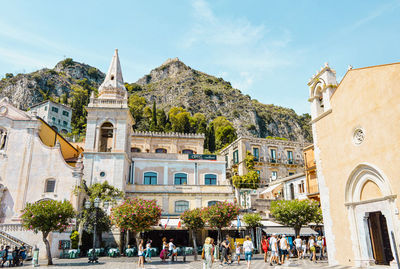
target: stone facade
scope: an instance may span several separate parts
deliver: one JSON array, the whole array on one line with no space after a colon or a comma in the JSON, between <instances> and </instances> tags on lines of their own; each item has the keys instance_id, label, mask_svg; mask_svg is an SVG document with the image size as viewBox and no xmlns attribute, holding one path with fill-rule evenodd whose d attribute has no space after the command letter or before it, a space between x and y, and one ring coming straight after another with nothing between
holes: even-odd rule
<instances>
[{"instance_id":1,"label":"stone facade","mask_svg":"<svg viewBox=\"0 0 400 269\"><path fill-rule=\"evenodd\" d=\"M256 157L256 162L255 169L259 171L260 175L261 185L266 185L266 184L279 179L302 172L304 163L302 151L303 147L303 143L285 140L269 139L245 137L240 137L223 150L221 150L221 155L224 155L227 162L227 169L232 171L232 168L236 168L239 175L243 175L247 173L247 169L244 162L247 152L249 152Z\"/></svg>"},{"instance_id":2,"label":"stone facade","mask_svg":"<svg viewBox=\"0 0 400 269\"><path fill-rule=\"evenodd\" d=\"M30 107L30 111L35 113L41 118L45 121L57 131L63 134L70 133L72 130L71 125L72 109L68 106L50 101L45 101Z\"/></svg>"},{"instance_id":3,"label":"stone facade","mask_svg":"<svg viewBox=\"0 0 400 269\"><path fill-rule=\"evenodd\" d=\"M326 65L309 81L314 149L321 203L323 213L329 260L330 265L340 265L364 267L372 266L376 263L397 268L395 255L399 250L398 245L400 241L399 210L400 203L398 199L400 187L398 176L400 141L400 129L396 123L400 120L399 104L400 100L400 63L356 69L349 69L340 84L336 83L335 71Z\"/></svg>"}]
</instances>

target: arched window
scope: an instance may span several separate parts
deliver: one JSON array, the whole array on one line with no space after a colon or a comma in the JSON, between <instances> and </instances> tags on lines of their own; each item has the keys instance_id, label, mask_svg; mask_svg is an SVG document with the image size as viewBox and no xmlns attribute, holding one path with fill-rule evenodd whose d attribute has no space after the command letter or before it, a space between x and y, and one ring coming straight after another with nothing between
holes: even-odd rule
<instances>
[{"instance_id":1,"label":"arched window","mask_svg":"<svg viewBox=\"0 0 400 269\"><path fill-rule=\"evenodd\" d=\"M141 152L141 149L136 147L132 147L131 150L132 153L136 153Z\"/></svg>"},{"instance_id":2,"label":"arched window","mask_svg":"<svg viewBox=\"0 0 400 269\"><path fill-rule=\"evenodd\" d=\"M7 137L7 133L6 129L0 128L0 150L4 150L6 145Z\"/></svg>"},{"instance_id":3,"label":"arched window","mask_svg":"<svg viewBox=\"0 0 400 269\"><path fill-rule=\"evenodd\" d=\"M144 177L143 184L146 185L156 185L157 183L157 173L153 172L146 172L145 174L144 172Z\"/></svg>"},{"instance_id":4,"label":"arched window","mask_svg":"<svg viewBox=\"0 0 400 269\"><path fill-rule=\"evenodd\" d=\"M114 128L112 124L109 122L104 122L100 129L100 146L99 151L102 152L110 152L112 151L113 137L113 132Z\"/></svg>"},{"instance_id":5,"label":"arched window","mask_svg":"<svg viewBox=\"0 0 400 269\"><path fill-rule=\"evenodd\" d=\"M55 191L55 186L56 182L55 179L48 179L45 184L45 192L47 193L51 193Z\"/></svg>"},{"instance_id":6,"label":"arched window","mask_svg":"<svg viewBox=\"0 0 400 269\"><path fill-rule=\"evenodd\" d=\"M52 126L52 130L53 129L57 132L58 132L58 128L56 126Z\"/></svg>"},{"instance_id":7,"label":"arched window","mask_svg":"<svg viewBox=\"0 0 400 269\"><path fill-rule=\"evenodd\" d=\"M189 202L187 201L179 200L181 201L176 201L175 204L175 212L178 213L182 213L187 210L189 209Z\"/></svg>"},{"instance_id":8,"label":"arched window","mask_svg":"<svg viewBox=\"0 0 400 269\"><path fill-rule=\"evenodd\" d=\"M209 206L217 205L215 204L219 201L209 201L208 203L208 207Z\"/></svg>"},{"instance_id":9,"label":"arched window","mask_svg":"<svg viewBox=\"0 0 400 269\"><path fill-rule=\"evenodd\" d=\"M205 177L205 185L216 185L217 183L217 176L213 174L206 174Z\"/></svg>"},{"instance_id":10,"label":"arched window","mask_svg":"<svg viewBox=\"0 0 400 269\"><path fill-rule=\"evenodd\" d=\"M188 149L184 149L183 151L182 149L182 154L193 154L193 150Z\"/></svg>"},{"instance_id":11,"label":"arched window","mask_svg":"<svg viewBox=\"0 0 400 269\"><path fill-rule=\"evenodd\" d=\"M187 184L187 174L183 173L176 173L174 177L174 184L177 185L182 185Z\"/></svg>"},{"instance_id":12,"label":"arched window","mask_svg":"<svg viewBox=\"0 0 400 269\"><path fill-rule=\"evenodd\" d=\"M167 153L167 150L163 148L157 148L155 151L155 153Z\"/></svg>"}]
</instances>

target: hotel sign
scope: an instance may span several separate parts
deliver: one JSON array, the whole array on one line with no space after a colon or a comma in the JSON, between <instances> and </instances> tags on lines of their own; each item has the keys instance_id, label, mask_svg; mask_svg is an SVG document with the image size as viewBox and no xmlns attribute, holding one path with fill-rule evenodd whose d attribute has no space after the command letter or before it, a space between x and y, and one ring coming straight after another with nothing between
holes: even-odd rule
<instances>
[{"instance_id":1,"label":"hotel sign","mask_svg":"<svg viewBox=\"0 0 400 269\"><path fill-rule=\"evenodd\" d=\"M188 157L189 160L210 160L214 161L217 160L217 156L216 155L206 154L189 154Z\"/></svg>"}]
</instances>

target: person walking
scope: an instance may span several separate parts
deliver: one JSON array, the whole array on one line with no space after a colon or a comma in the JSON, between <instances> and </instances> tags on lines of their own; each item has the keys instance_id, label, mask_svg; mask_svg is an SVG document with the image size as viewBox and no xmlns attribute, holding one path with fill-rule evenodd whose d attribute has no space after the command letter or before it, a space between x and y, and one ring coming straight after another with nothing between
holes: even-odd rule
<instances>
[{"instance_id":1,"label":"person walking","mask_svg":"<svg viewBox=\"0 0 400 269\"><path fill-rule=\"evenodd\" d=\"M168 256L172 256L174 247L174 239L170 239L170 241L168 245L168 252L169 250Z\"/></svg>"},{"instance_id":2,"label":"person walking","mask_svg":"<svg viewBox=\"0 0 400 269\"><path fill-rule=\"evenodd\" d=\"M138 268L144 268L144 254L143 239L140 239L139 243L138 252L138 258L139 256L138 264Z\"/></svg>"},{"instance_id":3,"label":"person walking","mask_svg":"<svg viewBox=\"0 0 400 269\"><path fill-rule=\"evenodd\" d=\"M208 236L205 240L203 247L204 256L203 254L203 269L211 269L213 261L213 250L212 239L209 237Z\"/></svg>"},{"instance_id":4,"label":"person walking","mask_svg":"<svg viewBox=\"0 0 400 269\"><path fill-rule=\"evenodd\" d=\"M146 248L145 261L147 257L149 257L148 261L151 262L152 253L151 252L151 246L152 240L148 240L146 246Z\"/></svg>"},{"instance_id":5,"label":"person walking","mask_svg":"<svg viewBox=\"0 0 400 269\"><path fill-rule=\"evenodd\" d=\"M310 260L312 260L315 264L316 262L316 244L313 236L311 236L308 243L309 244L310 254Z\"/></svg>"},{"instance_id":6,"label":"person walking","mask_svg":"<svg viewBox=\"0 0 400 269\"><path fill-rule=\"evenodd\" d=\"M240 256L242 252L242 245L238 243L237 243L235 251L236 257L236 259L239 266L240 263Z\"/></svg>"},{"instance_id":7,"label":"person walking","mask_svg":"<svg viewBox=\"0 0 400 269\"><path fill-rule=\"evenodd\" d=\"M323 253L323 244L322 237L320 236L318 236L316 244L317 246L317 248L319 255L318 259L321 260L324 258Z\"/></svg>"},{"instance_id":8,"label":"person walking","mask_svg":"<svg viewBox=\"0 0 400 269\"><path fill-rule=\"evenodd\" d=\"M302 250L302 259L306 259L305 258L307 251L307 241L308 240L304 239L303 238L301 246Z\"/></svg>"},{"instance_id":9,"label":"person walking","mask_svg":"<svg viewBox=\"0 0 400 269\"><path fill-rule=\"evenodd\" d=\"M250 240L250 236L246 236L243 244L243 248L245 256L245 260L247 261L247 268L250 269L251 261L253 253L254 247L253 242Z\"/></svg>"},{"instance_id":10,"label":"person walking","mask_svg":"<svg viewBox=\"0 0 400 269\"><path fill-rule=\"evenodd\" d=\"M262 248L262 249L264 252L264 260L265 264L267 262L267 258L268 250L269 246L268 241L265 235L264 235L261 242Z\"/></svg>"},{"instance_id":11,"label":"person walking","mask_svg":"<svg viewBox=\"0 0 400 269\"><path fill-rule=\"evenodd\" d=\"M224 261L225 260L227 264L230 264L229 260L228 255L230 248L230 246L229 235L226 235L226 239L221 243L221 257L220 264L223 265Z\"/></svg>"},{"instance_id":12,"label":"person walking","mask_svg":"<svg viewBox=\"0 0 400 269\"><path fill-rule=\"evenodd\" d=\"M282 237L280 241L281 257L281 264L284 264L285 260L285 257L288 256L288 243L286 239L286 236L284 235L282 235Z\"/></svg>"},{"instance_id":13,"label":"person walking","mask_svg":"<svg viewBox=\"0 0 400 269\"><path fill-rule=\"evenodd\" d=\"M295 240L295 246L297 253L297 257L301 259L302 249L302 241L299 235L298 235L296 239Z\"/></svg>"},{"instance_id":14,"label":"person walking","mask_svg":"<svg viewBox=\"0 0 400 269\"><path fill-rule=\"evenodd\" d=\"M273 266L273 262L279 264L280 264L279 260L278 251L278 245L277 241L276 234L273 234L271 238L270 239L269 246L270 244L271 249L270 266Z\"/></svg>"}]
</instances>

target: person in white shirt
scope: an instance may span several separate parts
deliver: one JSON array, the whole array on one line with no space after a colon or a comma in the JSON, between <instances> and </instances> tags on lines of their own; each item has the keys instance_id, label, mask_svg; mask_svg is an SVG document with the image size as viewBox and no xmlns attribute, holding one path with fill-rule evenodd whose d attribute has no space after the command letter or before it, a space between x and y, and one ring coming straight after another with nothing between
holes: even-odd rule
<instances>
[{"instance_id":1,"label":"person in white shirt","mask_svg":"<svg viewBox=\"0 0 400 269\"><path fill-rule=\"evenodd\" d=\"M170 240L170 241L168 245L168 249L169 251L168 255L171 256L172 256L173 252L174 245L173 242L175 240L171 239Z\"/></svg>"},{"instance_id":2,"label":"person in white shirt","mask_svg":"<svg viewBox=\"0 0 400 269\"><path fill-rule=\"evenodd\" d=\"M246 236L243 245L243 250L245 255L245 259L247 262L247 267L248 269L250 268L251 260L253 253L254 246L249 236Z\"/></svg>"},{"instance_id":3,"label":"person in white shirt","mask_svg":"<svg viewBox=\"0 0 400 269\"><path fill-rule=\"evenodd\" d=\"M281 264L283 264L285 260L285 256L288 256L288 243L286 239L286 236L284 235L282 235L282 237L280 241L281 257Z\"/></svg>"},{"instance_id":4,"label":"person in white shirt","mask_svg":"<svg viewBox=\"0 0 400 269\"><path fill-rule=\"evenodd\" d=\"M278 248L276 234L273 234L270 240L269 244L271 249L270 266L273 266L273 262L280 264L279 259Z\"/></svg>"},{"instance_id":5,"label":"person in white shirt","mask_svg":"<svg viewBox=\"0 0 400 269\"><path fill-rule=\"evenodd\" d=\"M298 235L296 239L295 240L295 245L297 253L297 257L300 258L301 258L302 248L302 241L299 235Z\"/></svg>"}]
</instances>

